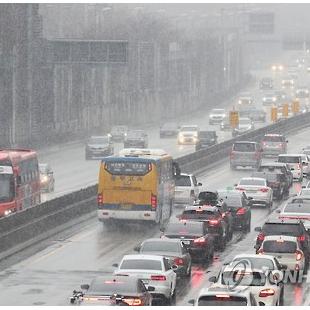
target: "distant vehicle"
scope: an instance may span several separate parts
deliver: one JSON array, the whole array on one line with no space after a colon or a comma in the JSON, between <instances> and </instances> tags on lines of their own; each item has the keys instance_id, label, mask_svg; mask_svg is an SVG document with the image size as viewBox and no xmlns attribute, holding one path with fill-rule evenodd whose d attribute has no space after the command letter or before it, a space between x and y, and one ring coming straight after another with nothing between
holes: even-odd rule
<instances>
[{"instance_id":1,"label":"distant vehicle","mask_svg":"<svg viewBox=\"0 0 310 310\"><path fill-rule=\"evenodd\" d=\"M243 93L239 95L238 104L239 105L252 105L254 102L254 100L251 94L247 93Z\"/></svg>"},{"instance_id":2,"label":"distant vehicle","mask_svg":"<svg viewBox=\"0 0 310 310\"><path fill-rule=\"evenodd\" d=\"M268 162L260 165L257 170L259 171L272 172L279 172L284 173L288 182L291 187L293 183L293 176L292 172L290 168L287 163L272 162Z\"/></svg>"},{"instance_id":3,"label":"distant vehicle","mask_svg":"<svg viewBox=\"0 0 310 310\"><path fill-rule=\"evenodd\" d=\"M260 80L259 87L262 90L270 89L273 89L273 80L270 78L263 78Z\"/></svg>"},{"instance_id":4,"label":"distant vehicle","mask_svg":"<svg viewBox=\"0 0 310 310\"><path fill-rule=\"evenodd\" d=\"M177 136L179 131L179 127L177 123L174 123L170 122L172 123L167 123L163 124L160 128L160 138L169 137L175 137Z\"/></svg>"},{"instance_id":5,"label":"distant vehicle","mask_svg":"<svg viewBox=\"0 0 310 310\"><path fill-rule=\"evenodd\" d=\"M151 292L154 298L159 298L166 302L169 306L175 304L176 292L176 273L173 271L178 267L174 265L171 266L168 258L162 256L152 255L136 254L131 255L125 255L122 259L121 263L112 265L118 268L114 273L116 275L120 274L121 275L126 274L135 276L141 278L144 284L148 287L152 286L154 288Z\"/></svg>"},{"instance_id":6,"label":"distant vehicle","mask_svg":"<svg viewBox=\"0 0 310 310\"><path fill-rule=\"evenodd\" d=\"M263 151L263 155L271 155L276 156L280 154L283 154L287 152L287 145L288 141L287 141L285 136L280 134L265 134L261 142L261 146Z\"/></svg>"},{"instance_id":7,"label":"distant vehicle","mask_svg":"<svg viewBox=\"0 0 310 310\"><path fill-rule=\"evenodd\" d=\"M1 149L0 154L0 217L7 216L15 212L37 205L41 202L40 177L37 154L36 151L24 149Z\"/></svg>"},{"instance_id":8,"label":"distant vehicle","mask_svg":"<svg viewBox=\"0 0 310 310\"><path fill-rule=\"evenodd\" d=\"M106 157L101 161L98 184L98 219L108 226L112 225L118 222L125 223L129 223L135 221L147 221L163 225L170 217L174 203L174 189L175 183L174 176L177 172L176 165L173 161L172 157L163 150L151 149L124 149L119 156Z\"/></svg>"},{"instance_id":9,"label":"distant vehicle","mask_svg":"<svg viewBox=\"0 0 310 310\"><path fill-rule=\"evenodd\" d=\"M85 152L85 156L86 160L93 159L100 159L104 156L106 156L113 155L114 151L114 148L110 138L110 136L106 135L104 136L91 136L87 142L86 141Z\"/></svg>"},{"instance_id":10,"label":"distant vehicle","mask_svg":"<svg viewBox=\"0 0 310 310\"><path fill-rule=\"evenodd\" d=\"M201 149L207 148L213 145L217 144L217 138L216 131L200 131L199 133L198 140L195 150L197 151Z\"/></svg>"},{"instance_id":11,"label":"distant vehicle","mask_svg":"<svg viewBox=\"0 0 310 310\"><path fill-rule=\"evenodd\" d=\"M125 137L124 144L124 148L147 148L148 146L148 135L142 130L130 130L127 132L127 136Z\"/></svg>"},{"instance_id":12,"label":"distant vehicle","mask_svg":"<svg viewBox=\"0 0 310 310\"><path fill-rule=\"evenodd\" d=\"M299 182L302 182L303 178L303 171L302 158L301 154L279 154L278 157L278 162L288 164L288 165L292 172L293 176L294 179L298 179Z\"/></svg>"},{"instance_id":13,"label":"distant vehicle","mask_svg":"<svg viewBox=\"0 0 310 310\"><path fill-rule=\"evenodd\" d=\"M282 72L284 70L284 66L281 64L274 64L271 66L271 70L275 72Z\"/></svg>"},{"instance_id":14,"label":"distant vehicle","mask_svg":"<svg viewBox=\"0 0 310 310\"><path fill-rule=\"evenodd\" d=\"M233 128L232 132L232 136L234 137L248 132L254 129L254 125L253 121L249 118L245 117L239 118L239 123L237 127Z\"/></svg>"},{"instance_id":15,"label":"distant vehicle","mask_svg":"<svg viewBox=\"0 0 310 310\"><path fill-rule=\"evenodd\" d=\"M277 104L277 96L274 92L272 93L267 93L263 96L262 101L263 105L268 105Z\"/></svg>"},{"instance_id":16,"label":"distant vehicle","mask_svg":"<svg viewBox=\"0 0 310 310\"><path fill-rule=\"evenodd\" d=\"M206 288L202 288L200 291L196 300L194 299L189 300L188 303L194 306L210 306L212 307L217 306L225 306L229 307L234 306L259 306L254 296L249 289L240 289L239 290L237 286L236 289L215 287L210 287Z\"/></svg>"},{"instance_id":17,"label":"distant vehicle","mask_svg":"<svg viewBox=\"0 0 310 310\"><path fill-rule=\"evenodd\" d=\"M110 135L111 135L111 140L114 142L123 142L127 134L128 128L127 126L119 125L118 126L114 126L112 127Z\"/></svg>"},{"instance_id":18,"label":"distant vehicle","mask_svg":"<svg viewBox=\"0 0 310 310\"><path fill-rule=\"evenodd\" d=\"M309 98L309 91L308 87L303 86L305 87L300 87L296 89L295 93L295 97L298 99L305 99Z\"/></svg>"},{"instance_id":19,"label":"distant vehicle","mask_svg":"<svg viewBox=\"0 0 310 310\"><path fill-rule=\"evenodd\" d=\"M272 208L273 202L273 192L272 188L268 187L266 179L262 178L252 177L243 177L236 186L235 189L246 193L247 197L252 198L251 203L252 206L257 205L261 206L262 205L270 209Z\"/></svg>"},{"instance_id":20,"label":"distant vehicle","mask_svg":"<svg viewBox=\"0 0 310 310\"><path fill-rule=\"evenodd\" d=\"M231 130L231 127L230 120L229 116L225 116L223 120L220 125L220 129L223 131L226 130Z\"/></svg>"},{"instance_id":21,"label":"distant vehicle","mask_svg":"<svg viewBox=\"0 0 310 310\"><path fill-rule=\"evenodd\" d=\"M281 90L277 90L275 91L274 92L274 93L277 99L277 101L276 101L278 105L282 105L287 102L292 101L292 99L285 91Z\"/></svg>"},{"instance_id":22,"label":"distant vehicle","mask_svg":"<svg viewBox=\"0 0 310 310\"><path fill-rule=\"evenodd\" d=\"M197 182L196 176L192 174L188 174L182 173L181 174L175 177L175 198L174 200L175 204L184 204L182 205L192 204L197 199L199 192L199 187L203 185L202 184Z\"/></svg>"},{"instance_id":23,"label":"distant vehicle","mask_svg":"<svg viewBox=\"0 0 310 310\"><path fill-rule=\"evenodd\" d=\"M53 192L54 190L55 183L54 174L49 164L44 163L40 163L39 166L40 174L40 178L41 190L44 191L49 192Z\"/></svg>"},{"instance_id":24,"label":"distant vehicle","mask_svg":"<svg viewBox=\"0 0 310 310\"><path fill-rule=\"evenodd\" d=\"M152 306L152 297L151 293L155 288L151 286L146 287L140 278L133 276L125 276L109 275L97 277L89 284L85 284L81 285L82 291L74 291L69 303L74 304L88 306L92 305L97 306L148 306Z\"/></svg>"},{"instance_id":25,"label":"distant vehicle","mask_svg":"<svg viewBox=\"0 0 310 310\"><path fill-rule=\"evenodd\" d=\"M295 80L290 76L283 78L281 82L281 85L283 89L293 89L295 86Z\"/></svg>"},{"instance_id":26,"label":"distant vehicle","mask_svg":"<svg viewBox=\"0 0 310 310\"><path fill-rule=\"evenodd\" d=\"M181 127L178 134L178 144L197 144L198 141L199 129L197 125L185 125Z\"/></svg>"},{"instance_id":27,"label":"distant vehicle","mask_svg":"<svg viewBox=\"0 0 310 310\"><path fill-rule=\"evenodd\" d=\"M154 238L148 239L143 241L141 244L133 249L137 251L141 254L160 255L165 257L169 259L170 265L176 265L175 271L177 275L183 276L190 277L191 273L192 261L191 256L189 252L186 247L181 240L176 239L160 238Z\"/></svg>"},{"instance_id":28,"label":"distant vehicle","mask_svg":"<svg viewBox=\"0 0 310 310\"><path fill-rule=\"evenodd\" d=\"M230 165L231 169L236 169L237 166L244 166L242 167L250 166L254 168L258 168L260 166L262 159L262 150L259 144L255 142L247 141L238 141L233 144L231 153L230 154Z\"/></svg>"},{"instance_id":29,"label":"distant vehicle","mask_svg":"<svg viewBox=\"0 0 310 310\"><path fill-rule=\"evenodd\" d=\"M260 109L253 105L247 105L249 106L243 105L245 106L239 106L238 110L239 112L239 117L242 118L249 118L254 122L265 122L267 113L262 109Z\"/></svg>"},{"instance_id":30,"label":"distant vehicle","mask_svg":"<svg viewBox=\"0 0 310 310\"><path fill-rule=\"evenodd\" d=\"M209 115L209 124L211 125L221 123L226 115L226 113L224 109L212 109Z\"/></svg>"}]
</instances>

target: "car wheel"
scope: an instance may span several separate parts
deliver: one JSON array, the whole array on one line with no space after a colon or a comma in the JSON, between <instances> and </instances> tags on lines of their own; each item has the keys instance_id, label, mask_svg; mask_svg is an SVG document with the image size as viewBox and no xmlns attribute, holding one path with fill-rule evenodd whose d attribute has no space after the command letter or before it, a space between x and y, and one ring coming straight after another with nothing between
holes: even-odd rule
<instances>
[{"instance_id":1,"label":"car wheel","mask_svg":"<svg viewBox=\"0 0 310 310\"><path fill-rule=\"evenodd\" d=\"M172 296L171 295L167 302L167 305L172 306L170 305L175 305L176 301L176 290L174 289Z\"/></svg>"}]
</instances>

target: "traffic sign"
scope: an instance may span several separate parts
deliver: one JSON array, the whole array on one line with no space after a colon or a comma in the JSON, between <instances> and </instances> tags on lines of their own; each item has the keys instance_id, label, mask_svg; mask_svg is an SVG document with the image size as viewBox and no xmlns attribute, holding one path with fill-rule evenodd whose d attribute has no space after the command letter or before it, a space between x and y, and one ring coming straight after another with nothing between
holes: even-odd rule
<instances>
[{"instance_id":1,"label":"traffic sign","mask_svg":"<svg viewBox=\"0 0 310 310\"><path fill-rule=\"evenodd\" d=\"M284 105L283 103L282 112L283 117L288 117L288 113L289 107L288 103L285 103Z\"/></svg>"},{"instance_id":2,"label":"traffic sign","mask_svg":"<svg viewBox=\"0 0 310 310\"><path fill-rule=\"evenodd\" d=\"M299 113L300 109L300 105L298 100L293 100L292 105L292 112L295 114Z\"/></svg>"},{"instance_id":3,"label":"traffic sign","mask_svg":"<svg viewBox=\"0 0 310 310\"><path fill-rule=\"evenodd\" d=\"M236 128L239 124L239 112L237 111L230 111L230 124L232 128Z\"/></svg>"},{"instance_id":4,"label":"traffic sign","mask_svg":"<svg viewBox=\"0 0 310 310\"><path fill-rule=\"evenodd\" d=\"M273 122L277 122L278 116L278 108L276 107L272 107L271 110L271 121Z\"/></svg>"}]
</instances>

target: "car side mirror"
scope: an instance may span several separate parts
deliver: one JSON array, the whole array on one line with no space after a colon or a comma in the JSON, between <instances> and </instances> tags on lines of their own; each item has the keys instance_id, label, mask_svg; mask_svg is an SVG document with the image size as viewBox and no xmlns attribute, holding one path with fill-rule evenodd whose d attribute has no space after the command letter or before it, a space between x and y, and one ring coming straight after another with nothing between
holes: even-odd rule
<instances>
[{"instance_id":1,"label":"car side mirror","mask_svg":"<svg viewBox=\"0 0 310 310\"><path fill-rule=\"evenodd\" d=\"M178 266L174 264L174 265L171 266L171 268L174 272L175 271L178 269Z\"/></svg>"},{"instance_id":2,"label":"car side mirror","mask_svg":"<svg viewBox=\"0 0 310 310\"><path fill-rule=\"evenodd\" d=\"M118 268L120 266L116 263L115 263L111 265L113 266L111 267L115 267Z\"/></svg>"},{"instance_id":3,"label":"car side mirror","mask_svg":"<svg viewBox=\"0 0 310 310\"><path fill-rule=\"evenodd\" d=\"M139 246L134 247L134 251L139 252L141 248L141 245L137 245Z\"/></svg>"},{"instance_id":4,"label":"car side mirror","mask_svg":"<svg viewBox=\"0 0 310 310\"><path fill-rule=\"evenodd\" d=\"M87 290L89 289L89 284L83 284L80 286L82 288L80 289Z\"/></svg>"},{"instance_id":5,"label":"car side mirror","mask_svg":"<svg viewBox=\"0 0 310 310\"><path fill-rule=\"evenodd\" d=\"M151 292L155 291L155 287L153 286L148 286L147 291Z\"/></svg>"},{"instance_id":6,"label":"car side mirror","mask_svg":"<svg viewBox=\"0 0 310 310\"><path fill-rule=\"evenodd\" d=\"M209 282L215 283L217 280L216 276L213 276L209 278Z\"/></svg>"},{"instance_id":7,"label":"car side mirror","mask_svg":"<svg viewBox=\"0 0 310 310\"><path fill-rule=\"evenodd\" d=\"M254 231L259 232L261 232L262 228L261 230L261 227L255 227Z\"/></svg>"},{"instance_id":8,"label":"car side mirror","mask_svg":"<svg viewBox=\"0 0 310 310\"><path fill-rule=\"evenodd\" d=\"M258 245L254 245L254 247L253 248L257 250L261 247Z\"/></svg>"},{"instance_id":9,"label":"car side mirror","mask_svg":"<svg viewBox=\"0 0 310 310\"><path fill-rule=\"evenodd\" d=\"M194 306L195 302L195 300L194 299L190 299L189 301L188 299L188 304L190 304Z\"/></svg>"},{"instance_id":10,"label":"car side mirror","mask_svg":"<svg viewBox=\"0 0 310 310\"><path fill-rule=\"evenodd\" d=\"M281 213L281 211L282 210L278 209L274 211L277 213Z\"/></svg>"},{"instance_id":11,"label":"car side mirror","mask_svg":"<svg viewBox=\"0 0 310 310\"><path fill-rule=\"evenodd\" d=\"M234 184L234 186L238 186L238 184Z\"/></svg>"},{"instance_id":12,"label":"car side mirror","mask_svg":"<svg viewBox=\"0 0 310 310\"><path fill-rule=\"evenodd\" d=\"M287 143L290 141L286 140L286 144Z\"/></svg>"},{"instance_id":13,"label":"car side mirror","mask_svg":"<svg viewBox=\"0 0 310 310\"><path fill-rule=\"evenodd\" d=\"M199 181L198 186L202 186L202 182L201 184Z\"/></svg>"},{"instance_id":14,"label":"car side mirror","mask_svg":"<svg viewBox=\"0 0 310 310\"><path fill-rule=\"evenodd\" d=\"M306 188L306 186L304 185L302 185L302 188Z\"/></svg>"},{"instance_id":15,"label":"car side mirror","mask_svg":"<svg viewBox=\"0 0 310 310\"><path fill-rule=\"evenodd\" d=\"M290 168L291 171L295 170L293 169L295 168Z\"/></svg>"}]
</instances>

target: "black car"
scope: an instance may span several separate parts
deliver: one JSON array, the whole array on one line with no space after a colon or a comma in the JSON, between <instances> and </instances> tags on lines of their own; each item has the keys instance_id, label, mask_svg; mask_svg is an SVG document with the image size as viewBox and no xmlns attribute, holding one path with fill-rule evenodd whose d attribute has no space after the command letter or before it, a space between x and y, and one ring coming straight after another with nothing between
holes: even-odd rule
<instances>
[{"instance_id":1,"label":"black car","mask_svg":"<svg viewBox=\"0 0 310 310\"><path fill-rule=\"evenodd\" d=\"M303 222L297 219L281 218L278 216L274 216L269 218L262 227L256 227L255 231L259 232L259 235L257 236L255 248L257 252L261 245L265 237L265 236L280 235L290 236L297 237L301 245L303 251L305 255L306 262L309 263L310 251L310 239L309 234L304 225Z\"/></svg>"},{"instance_id":2,"label":"black car","mask_svg":"<svg viewBox=\"0 0 310 310\"><path fill-rule=\"evenodd\" d=\"M293 182L293 176L292 172L286 163L272 162L269 162L265 163L261 163L261 165L259 166L257 171L262 172L260 171L269 172L277 172L284 173L289 184L289 186L292 186Z\"/></svg>"},{"instance_id":3,"label":"black car","mask_svg":"<svg viewBox=\"0 0 310 310\"><path fill-rule=\"evenodd\" d=\"M289 194L289 190L290 186L288 181L284 173L278 172L253 172L252 177L264 178L267 182L267 186L271 188L272 188L274 197L279 200L283 199L284 196Z\"/></svg>"},{"instance_id":4,"label":"black car","mask_svg":"<svg viewBox=\"0 0 310 310\"><path fill-rule=\"evenodd\" d=\"M124 148L147 148L148 146L148 137L146 133L142 130L131 130L129 131L128 131L124 141Z\"/></svg>"},{"instance_id":5,"label":"black car","mask_svg":"<svg viewBox=\"0 0 310 310\"><path fill-rule=\"evenodd\" d=\"M214 243L216 248L220 250L224 250L226 246L226 243L230 236L228 236L229 232L229 228L227 222L224 218L222 213L218 207L214 206L206 205L201 206L187 206L183 211L179 218L182 220L194 222L202 222L206 223L208 228L208 232L214 236Z\"/></svg>"},{"instance_id":6,"label":"black car","mask_svg":"<svg viewBox=\"0 0 310 310\"><path fill-rule=\"evenodd\" d=\"M167 123L163 124L160 128L160 138L171 137L177 137L179 131L179 127L177 123L173 123L173 122L171 123Z\"/></svg>"},{"instance_id":7,"label":"black car","mask_svg":"<svg viewBox=\"0 0 310 310\"><path fill-rule=\"evenodd\" d=\"M198 137L198 141L195 148L196 151L209 147L213 145L217 144L217 138L216 131L200 131Z\"/></svg>"},{"instance_id":8,"label":"black car","mask_svg":"<svg viewBox=\"0 0 310 310\"><path fill-rule=\"evenodd\" d=\"M259 87L260 89L265 90L269 89L273 89L273 80L270 78L263 78L260 80Z\"/></svg>"},{"instance_id":9,"label":"black car","mask_svg":"<svg viewBox=\"0 0 310 310\"><path fill-rule=\"evenodd\" d=\"M106 136L91 136L89 140L87 142L85 148L85 156L86 160L91 159L100 159L104 156L106 156L113 155L114 151L114 148L109 135L104 135Z\"/></svg>"},{"instance_id":10,"label":"black car","mask_svg":"<svg viewBox=\"0 0 310 310\"><path fill-rule=\"evenodd\" d=\"M223 201L223 205L226 205L228 210L231 212L233 219L233 226L234 230L240 229L245 232L249 232L251 228L251 200L247 198L246 193L234 190L219 190L218 192L219 198Z\"/></svg>"},{"instance_id":11,"label":"black car","mask_svg":"<svg viewBox=\"0 0 310 310\"><path fill-rule=\"evenodd\" d=\"M197 259L203 262L209 262L213 260L214 252L214 240L213 235L209 233L207 224L204 222L181 221L177 222L170 222L167 226L162 237L180 239L184 245L189 251L192 257Z\"/></svg>"},{"instance_id":12,"label":"black car","mask_svg":"<svg viewBox=\"0 0 310 310\"><path fill-rule=\"evenodd\" d=\"M134 276L108 275L110 276L102 276L95 278L90 284L85 284L81 285L82 292L74 290L69 302L72 304L84 305L111 306L123 305L126 306L148 306L152 305L152 297L150 292L156 289L150 285L147 289L142 280Z\"/></svg>"},{"instance_id":13,"label":"black car","mask_svg":"<svg viewBox=\"0 0 310 310\"><path fill-rule=\"evenodd\" d=\"M148 239L143 241L141 245L135 248L140 254L144 254L157 255L164 256L169 259L171 266L174 265L178 267L174 270L177 275L189 277L191 273L192 262L190 254L188 250L182 242L178 239L157 238Z\"/></svg>"},{"instance_id":14,"label":"black car","mask_svg":"<svg viewBox=\"0 0 310 310\"><path fill-rule=\"evenodd\" d=\"M221 213L223 218L226 222L227 226L227 241L231 240L233 236L233 217L230 211L220 198L217 191L200 191L200 192L197 199L194 203L194 206L198 205L199 206L209 205L210 206L214 206L218 207Z\"/></svg>"}]
</instances>

